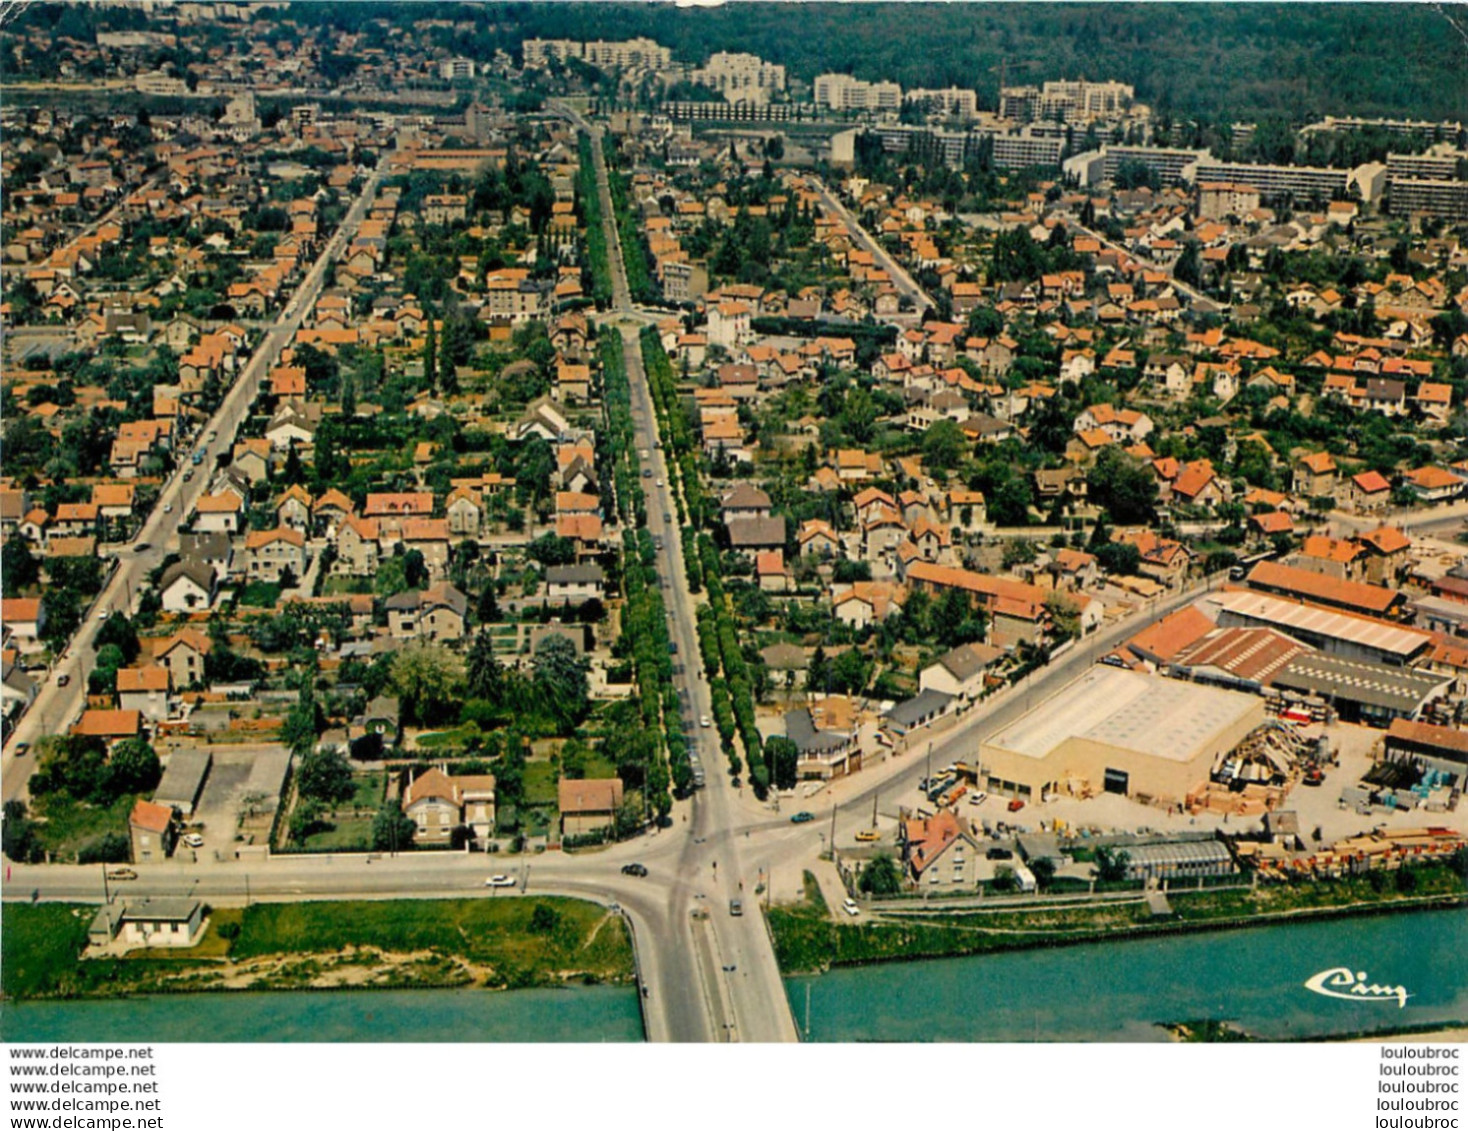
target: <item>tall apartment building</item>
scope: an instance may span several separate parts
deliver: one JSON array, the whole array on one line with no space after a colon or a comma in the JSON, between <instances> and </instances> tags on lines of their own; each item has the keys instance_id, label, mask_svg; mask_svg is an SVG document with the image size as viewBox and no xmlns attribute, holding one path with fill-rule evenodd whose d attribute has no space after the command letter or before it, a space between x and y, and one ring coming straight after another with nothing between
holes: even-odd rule
<instances>
[{"instance_id":1,"label":"tall apartment building","mask_svg":"<svg viewBox=\"0 0 1468 1131\"><path fill-rule=\"evenodd\" d=\"M581 59L583 55L583 45L580 41L532 39L523 41L522 48L526 67L545 67L550 59L565 61L569 59Z\"/></svg>"},{"instance_id":2,"label":"tall apartment building","mask_svg":"<svg viewBox=\"0 0 1468 1131\"><path fill-rule=\"evenodd\" d=\"M756 55L745 53L718 52L712 55L703 67L692 70L688 76L691 82L719 91L728 102L766 103L774 93L785 90L786 84L786 69L781 65L769 63Z\"/></svg>"},{"instance_id":3,"label":"tall apartment building","mask_svg":"<svg viewBox=\"0 0 1468 1131\"><path fill-rule=\"evenodd\" d=\"M1288 194L1298 198L1318 197L1327 200L1346 194L1352 175L1349 170L1304 166L1257 165L1219 162L1214 160L1201 160L1193 167L1191 179L1197 182L1230 182L1255 187L1266 198Z\"/></svg>"},{"instance_id":4,"label":"tall apartment building","mask_svg":"<svg viewBox=\"0 0 1468 1131\"><path fill-rule=\"evenodd\" d=\"M902 89L899 84L891 82L869 82L857 79L852 76L832 73L819 76L815 81L814 88L815 101L818 105L834 110L898 110L902 102Z\"/></svg>"},{"instance_id":5,"label":"tall apartment building","mask_svg":"<svg viewBox=\"0 0 1468 1131\"><path fill-rule=\"evenodd\" d=\"M907 91L904 97L904 102L921 104L932 110L939 110L946 115L970 118L976 117L978 112L978 101L976 91L953 87L939 89L916 89Z\"/></svg>"},{"instance_id":6,"label":"tall apartment building","mask_svg":"<svg viewBox=\"0 0 1468 1131\"><path fill-rule=\"evenodd\" d=\"M563 60L576 59L603 70L646 68L651 69L665 69L671 65L671 50L646 37L622 41L526 40L521 44L526 67L543 67L552 58Z\"/></svg>"},{"instance_id":7,"label":"tall apartment building","mask_svg":"<svg viewBox=\"0 0 1468 1131\"><path fill-rule=\"evenodd\" d=\"M1035 166L1055 167L1059 165L1065 142L1063 138L1020 134L993 134L992 163L998 168L1020 169Z\"/></svg>"},{"instance_id":8,"label":"tall apartment building","mask_svg":"<svg viewBox=\"0 0 1468 1131\"><path fill-rule=\"evenodd\" d=\"M1454 222L1468 221L1468 182L1431 179L1394 178L1390 182L1390 208L1393 215L1404 216L1419 214Z\"/></svg>"},{"instance_id":9,"label":"tall apartment building","mask_svg":"<svg viewBox=\"0 0 1468 1131\"><path fill-rule=\"evenodd\" d=\"M1448 181L1459 180L1458 168L1460 159L1468 159L1468 155L1460 152L1410 155L1391 153L1387 154L1387 170L1389 178L1394 180L1399 178L1410 179Z\"/></svg>"},{"instance_id":10,"label":"tall apartment building","mask_svg":"<svg viewBox=\"0 0 1468 1131\"><path fill-rule=\"evenodd\" d=\"M1067 160L1064 167L1067 173L1075 175L1084 187L1115 181L1122 167L1129 164L1139 164L1156 174L1164 184L1176 184L1184 179L1184 169L1196 162L1209 156L1207 150L1146 146L1117 146L1105 145L1099 150L1083 153Z\"/></svg>"},{"instance_id":11,"label":"tall apartment building","mask_svg":"<svg viewBox=\"0 0 1468 1131\"><path fill-rule=\"evenodd\" d=\"M1122 119L1131 111L1135 96L1132 85L1113 81L1099 82L1052 80L1044 83L1042 87L1028 86L1004 87L1000 92L1000 118L1022 124L1037 121L1062 121L1071 125Z\"/></svg>"},{"instance_id":12,"label":"tall apartment building","mask_svg":"<svg viewBox=\"0 0 1468 1131\"><path fill-rule=\"evenodd\" d=\"M671 66L671 50L646 37L622 41L590 41L585 43L582 58L589 64L603 70L652 69L663 69Z\"/></svg>"},{"instance_id":13,"label":"tall apartment building","mask_svg":"<svg viewBox=\"0 0 1468 1131\"><path fill-rule=\"evenodd\" d=\"M440 75L443 79L450 80L472 78L475 73L475 64L471 59L457 57L440 61L439 68Z\"/></svg>"}]
</instances>

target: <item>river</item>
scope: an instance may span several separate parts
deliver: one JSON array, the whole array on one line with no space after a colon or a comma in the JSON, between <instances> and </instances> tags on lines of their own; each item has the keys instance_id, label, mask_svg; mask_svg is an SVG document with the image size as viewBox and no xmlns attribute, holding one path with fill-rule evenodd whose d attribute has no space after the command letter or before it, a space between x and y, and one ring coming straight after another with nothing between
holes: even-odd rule
<instances>
[{"instance_id":1,"label":"river","mask_svg":"<svg viewBox=\"0 0 1468 1131\"><path fill-rule=\"evenodd\" d=\"M1468 1021L1468 910L1381 915L968 957L842 968L820 976L787 979L787 991L797 1025L805 1030L808 986L810 1041L1162 1041L1168 1036L1156 1023L1208 1019L1233 1021L1253 1035L1269 1039L1318 1037L1394 1027ZM1341 965L1368 975L1372 983L1404 986L1411 995L1403 1008L1393 1001L1340 1000L1309 991L1303 984L1314 975Z\"/></svg>"},{"instance_id":2,"label":"river","mask_svg":"<svg viewBox=\"0 0 1468 1131\"><path fill-rule=\"evenodd\" d=\"M1262 1038L1283 1039L1468 1020L1468 982L1462 957L1468 938L1468 910L1360 917L1100 944L840 969L818 977L787 978L787 991L798 1026L805 1025L807 985L811 1041L1159 1041L1167 1036L1155 1023L1203 1019L1230 1020ZM571 987L562 989L497 992L469 990L342 991L163 995L115 1000L4 1003L0 1010L0 1037L7 1041L126 1041L144 1034L159 1042L459 1041L470 1042L640 1041L642 1033L636 992L616 987ZM1407 987L1408 1003L1336 1000L1305 990L1306 979L1338 965L1365 972L1373 982Z\"/></svg>"},{"instance_id":3,"label":"river","mask_svg":"<svg viewBox=\"0 0 1468 1131\"><path fill-rule=\"evenodd\" d=\"M159 1042L626 1042L642 1040L642 1025L636 991L615 987L571 987L560 989L503 991L465 990L341 991L177 994L110 1000L7 1002L0 1006L0 1037L9 1042L105 1042L147 1039Z\"/></svg>"}]
</instances>

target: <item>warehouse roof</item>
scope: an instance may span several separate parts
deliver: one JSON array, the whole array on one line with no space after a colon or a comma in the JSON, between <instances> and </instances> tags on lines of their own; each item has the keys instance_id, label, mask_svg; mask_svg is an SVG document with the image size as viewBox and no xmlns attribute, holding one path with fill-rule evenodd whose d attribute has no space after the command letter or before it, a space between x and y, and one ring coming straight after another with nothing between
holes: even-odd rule
<instances>
[{"instance_id":1,"label":"warehouse roof","mask_svg":"<svg viewBox=\"0 0 1468 1131\"><path fill-rule=\"evenodd\" d=\"M1295 635L1305 634L1334 639L1406 661L1424 649L1432 640L1428 633L1371 619L1300 604L1263 594L1229 590L1213 597L1221 611L1246 620L1272 625Z\"/></svg>"},{"instance_id":2,"label":"warehouse roof","mask_svg":"<svg viewBox=\"0 0 1468 1131\"><path fill-rule=\"evenodd\" d=\"M1216 669L1240 680L1266 684L1274 673L1285 666L1292 658L1310 650L1306 645L1272 628L1251 628L1235 627L1215 630L1183 651L1174 661L1179 667Z\"/></svg>"},{"instance_id":3,"label":"warehouse roof","mask_svg":"<svg viewBox=\"0 0 1468 1131\"><path fill-rule=\"evenodd\" d=\"M1189 762L1197 755L1200 747L1219 732L1259 709L1259 700L1252 696L1182 681L1147 676L1115 668L1098 666L988 740L988 744L1033 758L1044 758L1068 739L1079 738L1172 761Z\"/></svg>"},{"instance_id":4,"label":"warehouse roof","mask_svg":"<svg viewBox=\"0 0 1468 1131\"><path fill-rule=\"evenodd\" d=\"M1295 657L1273 680L1276 687L1412 714L1451 681L1451 677L1398 668L1376 663L1320 654Z\"/></svg>"}]
</instances>

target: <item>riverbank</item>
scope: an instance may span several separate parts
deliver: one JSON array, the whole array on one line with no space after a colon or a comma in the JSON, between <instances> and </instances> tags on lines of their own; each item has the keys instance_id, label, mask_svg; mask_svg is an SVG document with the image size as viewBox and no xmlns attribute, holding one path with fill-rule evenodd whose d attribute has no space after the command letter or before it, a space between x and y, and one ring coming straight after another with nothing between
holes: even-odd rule
<instances>
[{"instance_id":1,"label":"riverbank","mask_svg":"<svg viewBox=\"0 0 1468 1131\"><path fill-rule=\"evenodd\" d=\"M1411 884L1372 882L1366 878L1249 888L1170 892L1171 916L1155 917L1144 900L1083 906L1046 907L924 915L904 911L904 918L857 923L838 923L831 915L814 877L807 872L803 901L770 909L768 916L780 968L785 975L821 973L832 968L917 959L951 957L1264 926L1287 922L1411 911L1450 909L1468 906L1468 882L1445 864L1413 869Z\"/></svg>"},{"instance_id":2,"label":"riverbank","mask_svg":"<svg viewBox=\"0 0 1468 1131\"><path fill-rule=\"evenodd\" d=\"M97 910L93 905L5 903L0 911L0 987L8 1000L29 1000L204 992L282 990L452 988L514 989L568 985L631 985L634 971L631 941L623 918L594 903L558 897L531 899L491 899L307 902L213 909L200 944L186 950L151 949L98 957L84 957L88 927Z\"/></svg>"}]
</instances>

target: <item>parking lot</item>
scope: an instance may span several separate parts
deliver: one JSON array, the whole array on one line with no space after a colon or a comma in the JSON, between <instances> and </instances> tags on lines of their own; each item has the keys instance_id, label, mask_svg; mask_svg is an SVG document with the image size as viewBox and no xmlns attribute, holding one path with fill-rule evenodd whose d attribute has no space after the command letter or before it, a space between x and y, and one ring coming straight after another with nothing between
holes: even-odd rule
<instances>
[{"instance_id":1,"label":"parking lot","mask_svg":"<svg viewBox=\"0 0 1468 1131\"><path fill-rule=\"evenodd\" d=\"M235 840L238 831L262 844L279 801L290 753L283 747L272 744L260 746L230 746L210 748L213 762L193 817L187 822L188 832L200 835L205 843L196 849L180 844L178 854L193 853L198 860L230 860L241 843Z\"/></svg>"}]
</instances>

